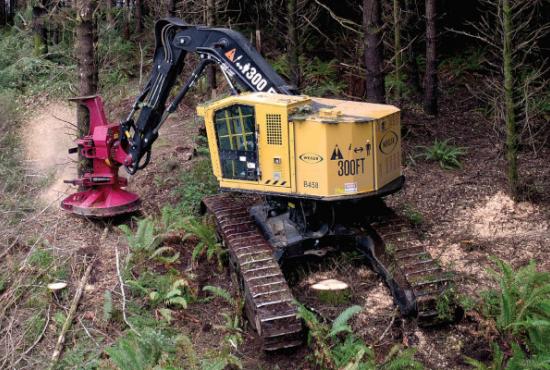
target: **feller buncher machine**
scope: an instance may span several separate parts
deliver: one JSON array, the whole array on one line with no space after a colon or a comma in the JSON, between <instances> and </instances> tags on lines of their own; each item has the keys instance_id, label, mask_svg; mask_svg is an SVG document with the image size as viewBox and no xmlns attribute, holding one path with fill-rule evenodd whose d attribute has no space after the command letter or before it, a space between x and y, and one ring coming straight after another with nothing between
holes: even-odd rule
<instances>
[{"instance_id":1,"label":"feller buncher machine","mask_svg":"<svg viewBox=\"0 0 550 370\"><path fill-rule=\"evenodd\" d=\"M400 190L404 183L401 167L400 111L394 106L304 96L282 79L240 33L227 29L189 25L178 19L170 18L158 21L155 26L156 46L151 76L143 92L138 96L128 117L119 124L107 123L100 97L86 97L73 99L88 107L90 115L90 132L77 141L77 147L68 152L78 152L94 165L79 178L70 182L84 189L64 199L61 205L68 212L89 217L110 217L136 211L140 206L139 196L123 189L127 183L118 170L122 165L130 175L145 167L151 159L151 149L167 116L174 111L208 65L218 65L232 93L229 97L197 107L198 114L204 118L213 171L222 193L204 198L202 208L214 218L219 235L229 252L230 265L245 301L245 313L251 325L261 338L266 351L295 347L302 343L303 331L282 266L291 259L325 255L327 250L353 249L359 251L387 285L402 315L415 317L420 324L429 325L446 320L437 309L438 302L446 296L453 282L410 230L409 224L383 205L382 197ZM167 102L182 70L187 53L197 53L201 60L171 102Z\"/></svg>"}]
</instances>

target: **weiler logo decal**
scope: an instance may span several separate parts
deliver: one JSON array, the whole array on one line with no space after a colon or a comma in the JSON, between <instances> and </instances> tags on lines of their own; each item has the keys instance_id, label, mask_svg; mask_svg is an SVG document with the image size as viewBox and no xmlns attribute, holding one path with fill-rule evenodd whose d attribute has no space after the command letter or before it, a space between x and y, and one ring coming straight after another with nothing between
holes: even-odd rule
<instances>
[{"instance_id":1,"label":"weiler logo decal","mask_svg":"<svg viewBox=\"0 0 550 370\"><path fill-rule=\"evenodd\" d=\"M383 136L380 142L379 148L382 153L387 155L392 153L395 149L397 147L398 141L398 136L395 132L391 131L387 131Z\"/></svg>"},{"instance_id":2,"label":"weiler logo decal","mask_svg":"<svg viewBox=\"0 0 550 370\"><path fill-rule=\"evenodd\" d=\"M299 156L299 159L306 163L312 164L316 164L321 162L322 160L323 162L323 157L317 154L313 153L304 153Z\"/></svg>"}]
</instances>

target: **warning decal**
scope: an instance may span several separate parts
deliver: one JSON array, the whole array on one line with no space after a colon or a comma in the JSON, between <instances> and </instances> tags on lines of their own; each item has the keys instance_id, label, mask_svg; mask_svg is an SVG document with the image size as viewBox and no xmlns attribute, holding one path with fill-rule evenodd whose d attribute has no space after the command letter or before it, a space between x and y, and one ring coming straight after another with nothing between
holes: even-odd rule
<instances>
[{"instance_id":1,"label":"warning decal","mask_svg":"<svg viewBox=\"0 0 550 370\"><path fill-rule=\"evenodd\" d=\"M230 50L225 53L225 55L229 60L233 62L235 55L236 50L235 48L231 50Z\"/></svg>"},{"instance_id":2,"label":"warning decal","mask_svg":"<svg viewBox=\"0 0 550 370\"><path fill-rule=\"evenodd\" d=\"M340 149L339 149L338 145L336 145L333 151L331 158L331 160L342 160L344 158Z\"/></svg>"}]
</instances>

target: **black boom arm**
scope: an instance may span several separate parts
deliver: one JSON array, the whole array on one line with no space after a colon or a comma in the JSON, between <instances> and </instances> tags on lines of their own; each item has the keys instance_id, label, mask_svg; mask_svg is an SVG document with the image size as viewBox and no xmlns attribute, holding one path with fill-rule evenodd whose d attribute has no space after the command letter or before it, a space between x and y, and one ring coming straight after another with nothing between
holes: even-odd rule
<instances>
[{"instance_id":1,"label":"black boom arm","mask_svg":"<svg viewBox=\"0 0 550 370\"><path fill-rule=\"evenodd\" d=\"M186 94L200 76L208 64L218 64L233 94L237 94L239 90L232 84L232 79L236 80L241 87L249 91L267 92L294 95L298 93L296 88L287 84L240 33L228 29L189 25L177 18L168 18L157 21L155 25L156 46L151 74L148 82L142 93L138 96L128 117L121 123L122 139L129 155L124 164L128 172L132 174L146 166L150 159L152 145L158 136L158 131L167 116L175 110ZM184 66L184 59L188 52L198 53L201 60L172 102L166 107L166 102L175 83ZM132 118L139 109L137 121Z\"/></svg>"}]
</instances>

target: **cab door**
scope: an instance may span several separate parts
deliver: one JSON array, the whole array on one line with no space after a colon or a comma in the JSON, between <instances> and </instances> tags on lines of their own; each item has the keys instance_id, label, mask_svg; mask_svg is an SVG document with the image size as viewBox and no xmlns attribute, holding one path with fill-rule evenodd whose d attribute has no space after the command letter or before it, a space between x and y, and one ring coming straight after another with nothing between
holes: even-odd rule
<instances>
[{"instance_id":1,"label":"cab door","mask_svg":"<svg viewBox=\"0 0 550 370\"><path fill-rule=\"evenodd\" d=\"M258 181L259 177L258 159L257 133L254 107L240 104L235 104L215 111L214 116L214 125L218 147L220 165L223 179L227 179L253 181Z\"/></svg>"}]
</instances>

